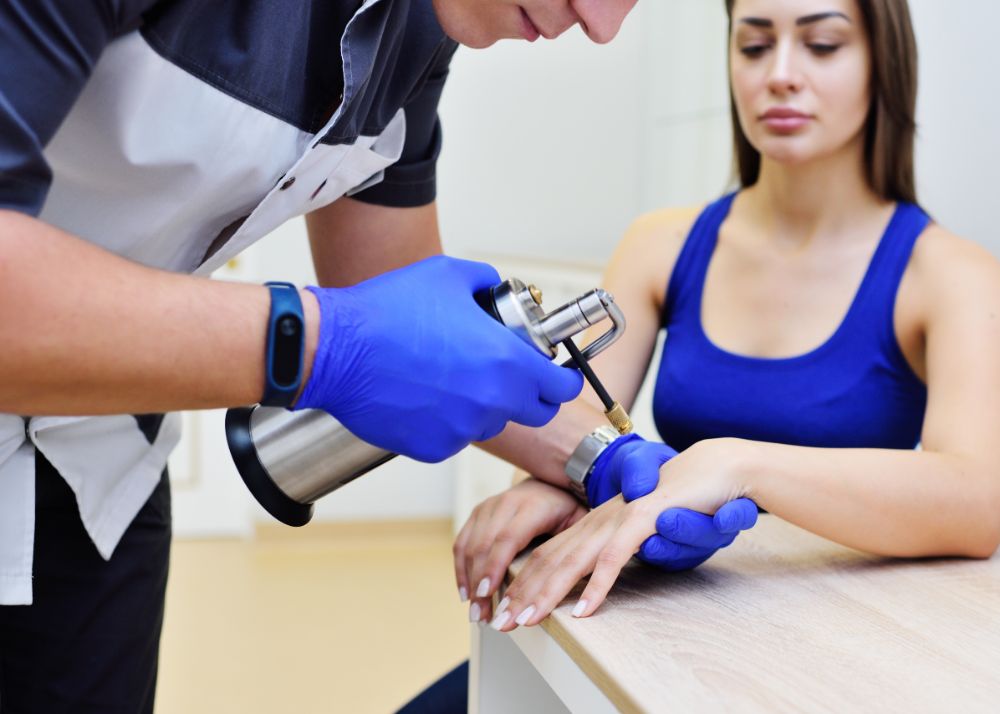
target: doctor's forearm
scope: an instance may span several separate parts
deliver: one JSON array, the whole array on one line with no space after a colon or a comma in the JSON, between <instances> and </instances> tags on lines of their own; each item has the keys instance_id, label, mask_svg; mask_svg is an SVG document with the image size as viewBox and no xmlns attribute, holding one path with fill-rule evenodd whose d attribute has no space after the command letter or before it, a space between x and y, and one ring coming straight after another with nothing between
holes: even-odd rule
<instances>
[{"instance_id":1,"label":"doctor's forearm","mask_svg":"<svg viewBox=\"0 0 1000 714\"><path fill-rule=\"evenodd\" d=\"M876 449L819 449L758 442L735 441L749 497L761 507L812 532L851 547L880 554L903 557L947 555L987 557L995 551L1000 541L1000 471L992 464L957 455L920 451L903 451Z\"/></svg>"},{"instance_id":2,"label":"doctor's forearm","mask_svg":"<svg viewBox=\"0 0 1000 714\"><path fill-rule=\"evenodd\" d=\"M269 294L263 286L222 282L159 271L130 262L35 219L14 212L0 211L0 386L0 412L27 414L74 414L133 413L231 406L256 402L261 397ZM307 326L315 332L316 317L314 300L305 300Z\"/></svg>"}]
</instances>

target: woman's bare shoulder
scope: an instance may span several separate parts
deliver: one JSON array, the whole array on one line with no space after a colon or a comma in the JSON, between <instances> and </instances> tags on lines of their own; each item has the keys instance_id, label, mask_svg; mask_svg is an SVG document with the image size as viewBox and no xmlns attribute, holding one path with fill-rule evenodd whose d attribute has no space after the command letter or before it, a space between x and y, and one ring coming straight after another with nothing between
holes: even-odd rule
<instances>
[{"instance_id":1,"label":"woman's bare shoulder","mask_svg":"<svg viewBox=\"0 0 1000 714\"><path fill-rule=\"evenodd\" d=\"M702 207L696 206L683 208L664 208L644 214L635 219L616 249L605 277L606 284L616 290L651 296L652 304L657 304L663 292L685 240Z\"/></svg>"},{"instance_id":2,"label":"woman's bare shoulder","mask_svg":"<svg viewBox=\"0 0 1000 714\"><path fill-rule=\"evenodd\" d=\"M618 253L632 261L671 267L675 261L693 224L702 210L703 206L663 208L641 215L632 222L619 247Z\"/></svg>"},{"instance_id":3,"label":"woman's bare shoulder","mask_svg":"<svg viewBox=\"0 0 1000 714\"><path fill-rule=\"evenodd\" d=\"M914 246L910 267L916 277L929 314L970 306L1000 306L1000 261L986 248L973 241L959 236L937 223L931 223Z\"/></svg>"},{"instance_id":4,"label":"woman's bare shoulder","mask_svg":"<svg viewBox=\"0 0 1000 714\"><path fill-rule=\"evenodd\" d=\"M703 209L703 204L694 206L661 208L641 215L635 219L630 227L626 237L648 242L660 242L669 243L679 248L683 243L693 224Z\"/></svg>"}]
</instances>

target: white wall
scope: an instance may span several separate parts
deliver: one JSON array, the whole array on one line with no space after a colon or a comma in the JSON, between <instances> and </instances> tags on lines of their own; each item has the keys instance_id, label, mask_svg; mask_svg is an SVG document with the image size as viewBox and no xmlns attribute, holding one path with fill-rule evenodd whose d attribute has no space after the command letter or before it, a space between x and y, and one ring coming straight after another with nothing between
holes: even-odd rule
<instances>
[{"instance_id":1,"label":"white wall","mask_svg":"<svg viewBox=\"0 0 1000 714\"><path fill-rule=\"evenodd\" d=\"M920 54L920 93L918 101L918 132L917 162L919 199L934 217L954 232L982 243L1000 257L1000 234L993 211L1000 185L1000 81L998 78L995 33L1000 24L1000 4L994 0L910 0Z\"/></svg>"},{"instance_id":2,"label":"white wall","mask_svg":"<svg viewBox=\"0 0 1000 714\"><path fill-rule=\"evenodd\" d=\"M611 45L594 46L576 29L554 42L502 42L483 52L460 49L453 62L441 107L445 142L438 175L442 228L448 251L465 256L481 252L518 256L533 255L543 260L600 263L607 258L617 238L641 207L640 140L643 124L643 94L639 91L644 49L643 20L652 3L646 2L627 19L619 37Z\"/></svg>"}]
</instances>

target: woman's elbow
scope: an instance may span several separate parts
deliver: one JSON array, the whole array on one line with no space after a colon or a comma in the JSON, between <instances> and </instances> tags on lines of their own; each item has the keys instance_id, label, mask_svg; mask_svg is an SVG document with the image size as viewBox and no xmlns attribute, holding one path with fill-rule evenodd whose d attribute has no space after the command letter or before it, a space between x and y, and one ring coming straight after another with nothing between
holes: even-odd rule
<instances>
[{"instance_id":1,"label":"woman's elbow","mask_svg":"<svg viewBox=\"0 0 1000 714\"><path fill-rule=\"evenodd\" d=\"M968 552L963 554L967 557L978 559L987 559L993 556L1000 545L1000 509L993 516L995 522L992 529L986 534L974 542L969 544Z\"/></svg>"},{"instance_id":2,"label":"woman's elbow","mask_svg":"<svg viewBox=\"0 0 1000 714\"><path fill-rule=\"evenodd\" d=\"M962 538L956 545L956 552L952 555L977 559L987 559L993 556L1000 546L1000 503L996 503L995 507L987 510L983 515L983 527L978 529L970 529L967 524L963 529Z\"/></svg>"}]
</instances>

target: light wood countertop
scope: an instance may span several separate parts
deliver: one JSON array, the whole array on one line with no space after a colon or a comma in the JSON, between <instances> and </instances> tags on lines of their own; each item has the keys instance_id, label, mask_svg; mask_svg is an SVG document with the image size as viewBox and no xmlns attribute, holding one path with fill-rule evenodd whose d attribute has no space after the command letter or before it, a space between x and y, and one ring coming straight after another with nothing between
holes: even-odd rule
<instances>
[{"instance_id":1,"label":"light wood countertop","mask_svg":"<svg viewBox=\"0 0 1000 714\"><path fill-rule=\"evenodd\" d=\"M831 711L996 712L1000 706L1000 557L982 561L956 559L894 560L867 555L827 541L765 514L756 527L693 572L670 574L634 563L625 570L604 605L591 618L576 620L570 614L579 589L541 625L620 710L628 712L762 711L771 712ZM524 557L510 568L516 573Z\"/></svg>"}]
</instances>

